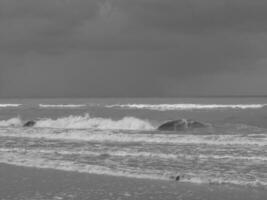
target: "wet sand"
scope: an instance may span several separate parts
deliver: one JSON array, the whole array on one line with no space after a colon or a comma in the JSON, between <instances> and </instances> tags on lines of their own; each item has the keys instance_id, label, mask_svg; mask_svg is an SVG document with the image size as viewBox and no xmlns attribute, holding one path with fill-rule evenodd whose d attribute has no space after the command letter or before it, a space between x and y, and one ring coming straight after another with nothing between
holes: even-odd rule
<instances>
[{"instance_id":1,"label":"wet sand","mask_svg":"<svg viewBox=\"0 0 267 200\"><path fill-rule=\"evenodd\" d=\"M152 199L161 200L173 200L177 199L198 200L265 200L267 195L267 189L257 189L249 187L238 187L223 185L190 184L171 181L152 180L117 177L102 175L97 175L82 173L70 172L48 169L40 169L0 164L0 200L81 200L95 200L114 199L119 200L128 199L148 200Z\"/></svg>"}]
</instances>

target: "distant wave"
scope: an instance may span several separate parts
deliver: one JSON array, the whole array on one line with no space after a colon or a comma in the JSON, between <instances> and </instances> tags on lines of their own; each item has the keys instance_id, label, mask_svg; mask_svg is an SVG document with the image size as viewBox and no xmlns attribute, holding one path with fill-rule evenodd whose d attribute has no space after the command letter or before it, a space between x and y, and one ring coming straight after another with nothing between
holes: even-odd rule
<instances>
[{"instance_id":1,"label":"distant wave","mask_svg":"<svg viewBox=\"0 0 267 200\"><path fill-rule=\"evenodd\" d=\"M44 128L49 128L72 129L89 129L112 130L151 130L155 129L152 124L151 125L149 121L140 119L133 117L125 117L121 119L117 120L110 119L108 118L92 117L91 118L89 114L85 114L84 116L72 116L64 117L56 119L41 119L37 121L35 127ZM13 126L22 126L23 122L20 118L12 118L12 119L0 121L0 126L4 127Z\"/></svg>"},{"instance_id":2,"label":"distant wave","mask_svg":"<svg viewBox=\"0 0 267 200\"><path fill-rule=\"evenodd\" d=\"M0 104L0 108L14 107L18 107L22 105L20 104Z\"/></svg>"},{"instance_id":3,"label":"distant wave","mask_svg":"<svg viewBox=\"0 0 267 200\"><path fill-rule=\"evenodd\" d=\"M39 107L44 108L75 108L84 107L87 105L83 104L39 104Z\"/></svg>"},{"instance_id":4,"label":"distant wave","mask_svg":"<svg viewBox=\"0 0 267 200\"><path fill-rule=\"evenodd\" d=\"M156 110L160 111L175 110L196 110L215 109L257 109L265 107L267 104L114 104L112 105L107 105L104 107L109 108L113 108L132 109L141 109Z\"/></svg>"}]
</instances>

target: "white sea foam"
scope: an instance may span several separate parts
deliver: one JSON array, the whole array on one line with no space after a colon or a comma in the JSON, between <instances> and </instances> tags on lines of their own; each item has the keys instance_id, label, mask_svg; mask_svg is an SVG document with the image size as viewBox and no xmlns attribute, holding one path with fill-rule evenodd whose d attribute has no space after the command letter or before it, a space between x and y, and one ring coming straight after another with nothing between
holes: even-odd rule
<instances>
[{"instance_id":1,"label":"white sea foam","mask_svg":"<svg viewBox=\"0 0 267 200\"><path fill-rule=\"evenodd\" d=\"M111 108L115 108L134 109L141 109L156 110L160 111L177 110L196 110L215 109L258 109L262 108L267 105L267 104L115 104L111 105L107 105L104 107Z\"/></svg>"},{"instance_id":2,"label":"white sea foam","mask_svg":"<svg viewBox=\"0 0 267 200\"><path fill-rule=\"evenodd\" d=\"M250 186L254 187L261 186L265 187L267 186L267 182L266 181L258 180L242 180L235 178L229 178L219 177L221 178L215 177L208 177L210 176L205 177L195 175L190 178L186 179L184 179L180 182L186 182L190 183L203 184L203 183L208 184L230 184L235 185Z\"/></svg>"},{"instance_id":3,"label":"white sea foam","mask_svg":"<svg viewBox=\"0 0 267 200\"><path fill-rule=\"evenodd\" d=\"M39 107L44 108L75 108L84 107L87 105L83 104L39 104Z\"/></svg>"},{"instance_id":4,"label":"white sea foam","mask_svg":"<svg viewBox=\"0 0 267 200\"><path fill-rule=\"evenodd\" d=\"M48 128L71 129L89 129L110 130L152 130L156 128L147 120L144 120L133 117L125 117L121 119L117 120L113 120L108 118L92 117L91 118L89 114L85 114L84 116L72 116L64 117L56 119L41 119L37 121L36 122L35 127L40 128ZM11 126L22 126L23 122L20 118L12 118L12 119L0 121L0 126L4 127Z\"/></svg>"},{"instance_id":5,"label":"white sea foam","mask_svg":"<svg viewBox=\"0 0 267 200\"><path fill-rule=\"evenodd\" d=\"M103 118L97 117L99 118L90 117L89 113L84 115L85 116L71 116L55 119L56 120L50 119L44 119L37 121L35 127L50 128L54 128L75 129L95 129L108 130L106 129L115 130L153 130L154 128L149 122L149 121L136 118L132 117L125 117L119 120L114 120L107 118Z\"/></svg>"},{"instance_id":6,"label":"white sea foam","mask_svg":"<svg viewBox=\"0 0 267 200\"><path fill-rule=\"evenodd\" d=\"M33 154L29 155L25 154L25 152L22 153L24 154L10 153L6 153L2 155L0 155L0 162L14 165L21 166L41 168L45 168L62 170L67 171L75 171L85 173L96 174L100 174L114 176L119 176L135 178L139 178L146 179L144 178L155 179L160 179L167 180L168 178L163 176L155 175L157 174L152 172L157 170L142 170L142 174L138 171L133 170L112 169L108 167L104 166L84 164L75 162L59 160L51 160L39 157L39 156Z\"/></svg>"},{"instance_id":7,"label":"white sea foam","mask_svg":"<svg viewBox=\"0 0 267 200\"><path fill-rule=\"evenodd\" d=\"M89 130L72 130L66 131L64 130L56 131L52 129L41 129L31 130L16 128L14 128L9 131L0 131L0 136L16 137L37 138L44 138L50 140L72 140L93 142L108 143L136 143L159 144L185 145L192 144L219 145L239 145L246 146L250 145L263 146L267 146L267 138L265 134L260 138L251 137L247 134L245 138L243 135L177 135L173 134L169 135L163 134L137 133L115 132L112 130L103 130L99 131Z\"/></svg>"},{"instance_id":8,"label":"white sea foam","mask_svg":"<svg viewBox=\"0 0 267 200\"><path fill-rule=\"evenodd\" d=\"M37 153L52 154L70 155L95 156L109 156L128 157L144 157L151 158L170 159L176 159L179 157L185 157L185 155L179 154L181 155L169 154L158 153L148 152L143 152L123 151L103 151L97 152L93 151L81 150L70 150L72 151L66 150L61 150L53 149L55 150L39 149L33 149L15 148L0 148L0 152L19 152L17 153L23 152L27 152L34 153L39 154Z\"/></svg>"},{"instance_id":9,"label":"white sea foam","mask_svg":"<svg viewBox=\"0 0 267 200\"><path fill-rule=\"evenodd\" d=\"M97 151L79 150L71 150L45 149L36 149L14 148L0 148L0 152L16 152L18 153L25 152L37 154L43 153L44 154L70 155L72 155L93 156L97 157L106 156L130 157L144 157L146 158L174 160L181 159L196 160L194 159L203 160L210 159L215 160L219 159L219 160L223 159L232 160L230 161L237 160L242 160L253 161L262 162L267 161L267 157L265 156L239 156L225 155L207 154L203 154L193 155L180 153L176 154L165 153L149 152L141 151L137 152L129 150L127 151L118 151L120 150L112 151L101 151L95 152Z\"/></svg>"},{"instance_id":10,"label":"white sea foam","mask_svg":"<svg viewBox=\"0 0 267 200\"><path fill-rule=\"evenodd\" d=\"M127 168L123 169L116 165L112 167L107 166L87 164L74 162L65 160L49 159L40 157L39 155L28 153L23 152L19 153L7 152L4 154L0 154L0 162L14 165L21 166L40 168L54 169L66 171L74 171L84 173L95 174L99 174L112 176L131 177L129 178L146 179L169 180L175 178L177 174L173 172L169 171L164 171L153 169L139 169ZM198 173L193 172L187 173L187 172L180 174L181 177L180 182L186 182L200 184L204 183L207 184L228 184L239 185L252 186L256 187L260 186L267 187L267 182L265 179L257 178L255 180L245 179L241 177L231 175L218 177L219 174L211 174L207 171L198 171Z\"/></svg>"},{"instance_id":11,"label":"white sea foam","mask_svg":"<svg viewBox=\"0 0 267 200\"><path fill-rule=\"evenodd\" d=\"M0 127L4 127L15 126L21 126L22 124L22 122L20 118L18 116L17 118L13 118L6 120L4 120L0 121Z\"/></svg>"},{"instance_id":12,"label":"white sea foam","mask_svg":"<svg viewBox=\"0 0 267 200\"><path fill-rule=\"evenodd\" d=\"M0 104L0 108L4 108L13 107L18 107L22 105L20 104Z\"/></svg>"}]
</instances>

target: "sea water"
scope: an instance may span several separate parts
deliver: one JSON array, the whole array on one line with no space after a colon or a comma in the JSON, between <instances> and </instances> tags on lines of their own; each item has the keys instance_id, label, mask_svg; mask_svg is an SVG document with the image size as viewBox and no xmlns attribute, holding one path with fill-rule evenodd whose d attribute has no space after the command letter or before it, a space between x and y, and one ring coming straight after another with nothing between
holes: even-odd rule
<instances>
[{"instance_id":1,"label":"sea water","mask_svg":"<svg viewBox=\"0 0 267 200\"><path fill-rule=\"evenodd\" d=\"M126 98L120 99L119 98L98 99L0 99L0 162L21 166L53 169L138 178L173 180L179 175L179 181L184 182L216 184L243 185L250 187L259 187L267 188L267 98L172 98L168 99L158 98ZM157 127L166 121L183 118L191 119L208 124L207 128L194 129L176 132L158 131ZM27 120L37 121L34 127L22 127Z\"/></svg>"}]
</instances>

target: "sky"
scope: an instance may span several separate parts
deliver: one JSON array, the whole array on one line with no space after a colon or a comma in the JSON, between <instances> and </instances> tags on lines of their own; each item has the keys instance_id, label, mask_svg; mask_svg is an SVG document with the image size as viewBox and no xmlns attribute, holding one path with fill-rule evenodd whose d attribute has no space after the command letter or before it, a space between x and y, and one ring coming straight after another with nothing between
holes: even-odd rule
<instances>
[{"instance_id":1,"label":"sky","mask_svg":"<svg viewBox=\"0 0 267 200\"><path fill-rule=\"evenodd\" d=\"M160 97L242 95L267 95L267 1L259 0L142 0L15 0L0 0L0 97L10 98L49 97Z\"/></svg>"}]
</instances>

